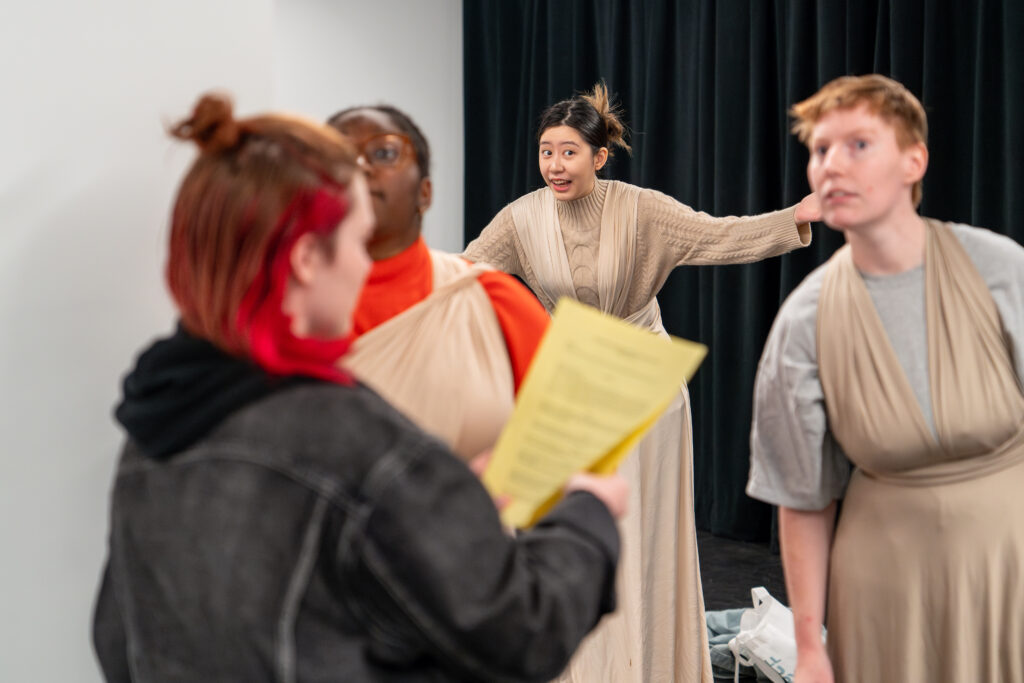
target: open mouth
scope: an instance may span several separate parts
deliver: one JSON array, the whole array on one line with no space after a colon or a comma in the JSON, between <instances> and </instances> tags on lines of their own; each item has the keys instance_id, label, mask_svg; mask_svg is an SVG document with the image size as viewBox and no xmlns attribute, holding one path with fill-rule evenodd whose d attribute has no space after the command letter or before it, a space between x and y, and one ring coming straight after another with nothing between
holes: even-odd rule
<instances>
[{"instance_id":1,"label":"open mouth","mask_svg":"<svg viewBox=\"0 0 1024 683\"><path fill-rule=\"evenodd\" d=\"M841 201L853 197L854 193L841 190L833 190L826 193L825 197L826 201Z\"/></svg>"},{"instance_id":2,"label":"open mouth","mask_svg":"<svg viewBox=\"0 0 1024 683\"><path fill-rule=\"evenodd\" d=\"M563 192L568 190L571 184L572 180L560 179L550 179L550 185L552 189L558 192Z\"/></svg>"}]
</instances>

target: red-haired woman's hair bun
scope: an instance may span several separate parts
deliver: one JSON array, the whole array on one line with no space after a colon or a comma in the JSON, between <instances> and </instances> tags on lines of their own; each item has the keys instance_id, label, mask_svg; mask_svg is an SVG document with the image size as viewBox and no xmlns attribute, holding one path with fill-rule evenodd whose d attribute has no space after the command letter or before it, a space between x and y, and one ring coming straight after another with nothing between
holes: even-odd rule
<instances>
[{"instance_id":1,"label":"red-haired woman's hair bun","mask_svg":"<svg viewBox=\"0 0 1024 683\"><path fill-rule=\"evenodd\" d=\"M234 147L238 144L241 132L238 122L233 118L232 101L224 95L211 93L203 95L196 104L191 117L178 123L170 130L170 134L176 138L195 142L203 153L214 154Z\"/></svg>"}]
</instances>

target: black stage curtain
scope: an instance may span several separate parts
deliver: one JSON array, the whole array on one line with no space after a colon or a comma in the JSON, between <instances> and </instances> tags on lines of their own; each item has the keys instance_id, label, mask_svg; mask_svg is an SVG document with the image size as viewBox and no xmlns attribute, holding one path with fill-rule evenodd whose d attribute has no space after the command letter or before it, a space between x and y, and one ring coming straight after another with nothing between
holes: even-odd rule
<instances>
[{"instance_id":1,"label":"black stage curtain","mask_svg":"<svg viewBox=\"0 0 1024 683\"><path fill-rule=\"evenodd\" d=\"M1024 4L1016 0L952 3L945 0L872 1L692 0L685 2L620 0L464 0L465 166L465 238L471 241L505 203L542 185L536 162L535 124L544 107L604 80L622 103L634 148L633 156L616 155L608 176L666 192L694 208L717 215L753 214L795 204L808 190L805 172L807 152L790 133L786 109L836 76L877 72L893 76L921 98L929 115L931 162L925 181L922 214L987 227L1024 242L1024 143L1024 48ZM762 346L779 305L790 291L842 243L842 236L816 224L811 248L755 265L676 269L659 297L668 332L708 344L712 352L692 384L697 525L719 535L749 540L768 539L773 521L770 508L745 496L753 379Z\"/></svg>"}]
</instances>

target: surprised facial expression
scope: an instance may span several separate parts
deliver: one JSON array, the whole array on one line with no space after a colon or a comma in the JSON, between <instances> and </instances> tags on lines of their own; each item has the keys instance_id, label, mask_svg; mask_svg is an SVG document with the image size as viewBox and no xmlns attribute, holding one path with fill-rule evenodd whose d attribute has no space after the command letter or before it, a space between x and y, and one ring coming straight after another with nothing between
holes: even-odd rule
<instances>
[{"instance_id":1,"label":"surprised facial expression","mask_svg":"<svg viewBox=\"0 0 1024 683\"><path fill-rule=\"evenodd\" d=\"M574 128L564 125L549 128L542 132L539 144L539 168L545 182L559 200L567 201L586 196L593 190L596 180L596 173L605 164L608 154L607 148L601 147L595 155L591 147Z\"/></svg>"}]
</instances>

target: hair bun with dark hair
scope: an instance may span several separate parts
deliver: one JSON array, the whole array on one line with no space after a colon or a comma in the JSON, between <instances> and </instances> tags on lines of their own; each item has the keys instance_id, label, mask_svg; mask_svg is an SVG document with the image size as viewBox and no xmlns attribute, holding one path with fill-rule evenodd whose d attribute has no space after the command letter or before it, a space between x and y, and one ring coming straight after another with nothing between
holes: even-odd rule
<instances>
[{"instance_id":1,"label":"hair bun with dark hair","mask_svg":"<svg viewBox=\"0 0 1024 683\"><path fill-rule=\"evenodd\" d=\"M203 153L216 153L232 148L238 143L241 133L239 125L233 117L232 101L226 96L212 93L201 96L195 106L191 117L180 122L171 129L170 133L174 137L195 142Z\"/></svg>"},{"instance_id":2,"label":"hair bun with dark hair","mask_svg":"<svg viewBox=\"0 0 1024 683\"><path fill-rule=\"evenodd\" d=\"M626 130L624 125L619 118L622 109L618 104L612 105L606 84L602 81L596 84L591 92L580 96L585 101L595 109L603 121L606 128L608 136L609 154L612 154L611 146L617 146L624 149L627 153L631 153L631 147L625 140Z\"/></svg>"}]
</instances>

